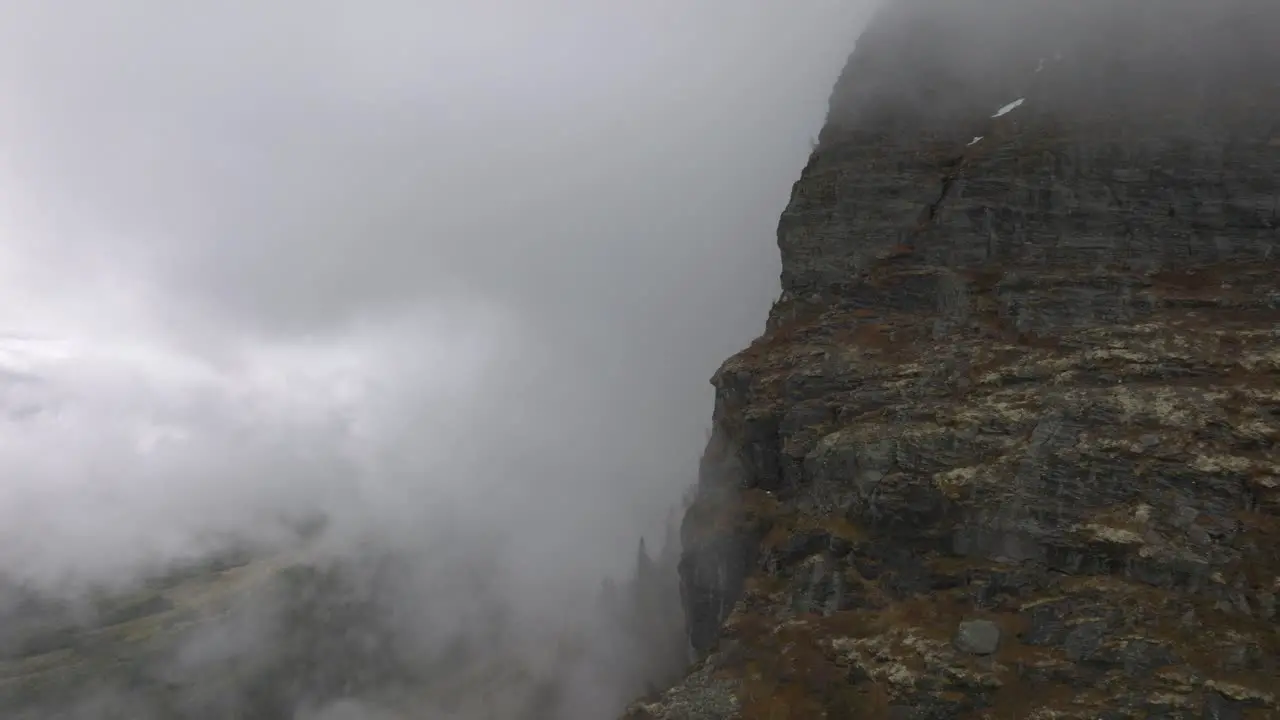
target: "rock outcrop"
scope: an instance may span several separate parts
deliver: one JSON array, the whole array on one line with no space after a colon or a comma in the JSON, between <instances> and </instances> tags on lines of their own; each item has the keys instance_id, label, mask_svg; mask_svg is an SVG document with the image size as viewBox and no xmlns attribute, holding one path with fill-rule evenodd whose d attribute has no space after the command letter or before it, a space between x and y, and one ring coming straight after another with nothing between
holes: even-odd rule
<instances>
[{"instance_id":1,"label":"rock outcrop","mask_svg":"<svg viewBox=\"0 0 1280 720\"><path fill-rule=\"evenodd\" d=\"M1280 246L1280 4L1258 0L1085 0L898 0L873 19L833 92L827 123L779 223L783 291L761 338L717 371L713 434L683 531L682 581L691 639L701 658L685 681L627 717L672 720L871 718L1280 718Z\"/></svg>"}]
</instances>

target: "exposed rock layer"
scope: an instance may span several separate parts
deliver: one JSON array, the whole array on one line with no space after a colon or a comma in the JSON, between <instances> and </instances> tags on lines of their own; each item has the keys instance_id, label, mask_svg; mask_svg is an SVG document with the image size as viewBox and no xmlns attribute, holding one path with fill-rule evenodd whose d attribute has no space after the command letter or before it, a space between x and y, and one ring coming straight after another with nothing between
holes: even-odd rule
<instances>
[{"instance_id":1,"label":"exposed rock layer","mask_svg":"<svg viewBox=\"0 0 1280 720\"><path fill-rule=\"evenodd\" d=\"M828 122L779 223L783 291L762 337L718 370L714 434L705 455L697 500L684 521L682 572L691 639L703 658L686 681L656 701L637 705L628 717L671 720L867 718L1280 718L1280 623L1280 241L1280 4L1251 1L1008 2L902 0L881 11L861 40L833 94Z\"/></svg>"}]
</instances>

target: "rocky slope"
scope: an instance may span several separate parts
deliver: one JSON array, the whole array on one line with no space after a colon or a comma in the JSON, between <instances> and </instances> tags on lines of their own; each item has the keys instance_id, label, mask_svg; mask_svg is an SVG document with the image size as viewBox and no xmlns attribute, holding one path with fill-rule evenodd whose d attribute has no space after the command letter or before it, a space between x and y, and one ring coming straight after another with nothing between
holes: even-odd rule
<instances>
[{"instance_id":1,"label":"rocky slope","mask_svg":"<svg viewBox=\"0 0 1280 720\"><path fill-rule=\"evenodd\" d=\"M406 662L406 644L390 633L391 625L379 620L386 609L370 591L390 569L365 564L361 571L293 553L266 558L231 557L189 567L125 591L86 593L69 602L8 586L0 595L0 710L4 717L146 720L150 718L287 718L347 698L390 694L428 685L409 670L425 665Z\"/></svg>"},{"instance_id":2,"label":"rocky slope","mask_svg":"<svg viewBox=\"0 0 1280 720\"><path fill-rule=\"evenodd\" d=\"M675 522L660 553L651 558L642 540L634 567L625 569L621 582L609 581L595 604L566 627L520 628L512 617L520 598L505 597L484 552L472 547L455 562L422 563L420 547L400 554L374 544L358 549L325 547L321 537L278 548L241 549L122 587L83 589L54 596L0 577L0 718L19 720L373 720L573 720L612 716L631 698L670 684L688 660L679 604Z\"/></svg>"},{"instance_id":3,"label":"rocky slope","mask_svg":"<svg viewBox=\"0 0 1280 720\"><path fill-rule=\"evenodd\" d=\"M762 337L716 372L717 402L696 501L684 520L682 578L690 636L702 659L675 689L634 707L627 717L672 720L868 718L1280 718L1280 623L1280 241L1280 4L1257 1L900 0L882 9L864 33L832 95L828 121L779 223L783 291Z\"/></svg>"},{"instance_id":4,"label":"rocky slope","mask_svg":"<svg viewBox=\"0 0 1280 720\"><path fill-rule=\"evenodd\" d=\"M0 716L17 720L174 720L178 719L311 720L395 720L420 717L541 719L555 717L560 691L557 664L572 659L574 650L548 642L537 663L502 647L502 615L497 609L479 608L493 619L490 637L465 636L461 633L423 644L412 633L430 630L398 621L409 610L400 601L408 567L393 556L380 554L341 561L297 550L266 557L227 557L172 573L130 590L82 595L73 602L57 602L12 588L0 588ZM490 599L478 585L472 600L480 606Z\"/></svg>"}]
</instances>

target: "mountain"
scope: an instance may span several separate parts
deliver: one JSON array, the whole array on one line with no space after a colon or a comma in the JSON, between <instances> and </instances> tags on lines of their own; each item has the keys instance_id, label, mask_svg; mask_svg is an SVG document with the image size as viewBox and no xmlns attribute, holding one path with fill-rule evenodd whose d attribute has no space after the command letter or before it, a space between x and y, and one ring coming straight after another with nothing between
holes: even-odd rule
<instances>
[{"instance_id":1,"label":"mountain","mask_svg":"<svg viewBox=\"0 0 1280 720\"><path fill-rule=\"evenodd\" d=\"M694 501L683 521L682 591L697 662L681 684L630 709L629 720L1048 718L1278 718L1280 670L1280 217L1280 4L1258 0L1083 0L901 0L885 4L863 34L832 94L827 121L778 225L782 291L762 336L716 372L714 422Z\"/></svg>"}]
</instances>

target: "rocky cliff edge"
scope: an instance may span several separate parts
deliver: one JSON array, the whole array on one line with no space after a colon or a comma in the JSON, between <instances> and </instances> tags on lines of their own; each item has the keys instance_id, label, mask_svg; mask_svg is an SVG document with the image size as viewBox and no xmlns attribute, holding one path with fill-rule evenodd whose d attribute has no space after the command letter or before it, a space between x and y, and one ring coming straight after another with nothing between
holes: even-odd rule
<instances>
[{"instance_id":1,"label":"rocky cliff edge","mask_svg":"<svg viewBox=\"0 0 1280 720\"><path fill-rule=\"evenodd\" d=\"M673 720L869 718L1280 718L1280 629L1280 241L1280 5L1249 0L1080 3L901 0L882 9L861 38L832 95L828 120L779 224L783 292L762 337L715 373L716 407L696 500L683 523L682 579L691 640L702 658L677 687L632 709L628 717Z\"/></svg>"}]
</instances>

